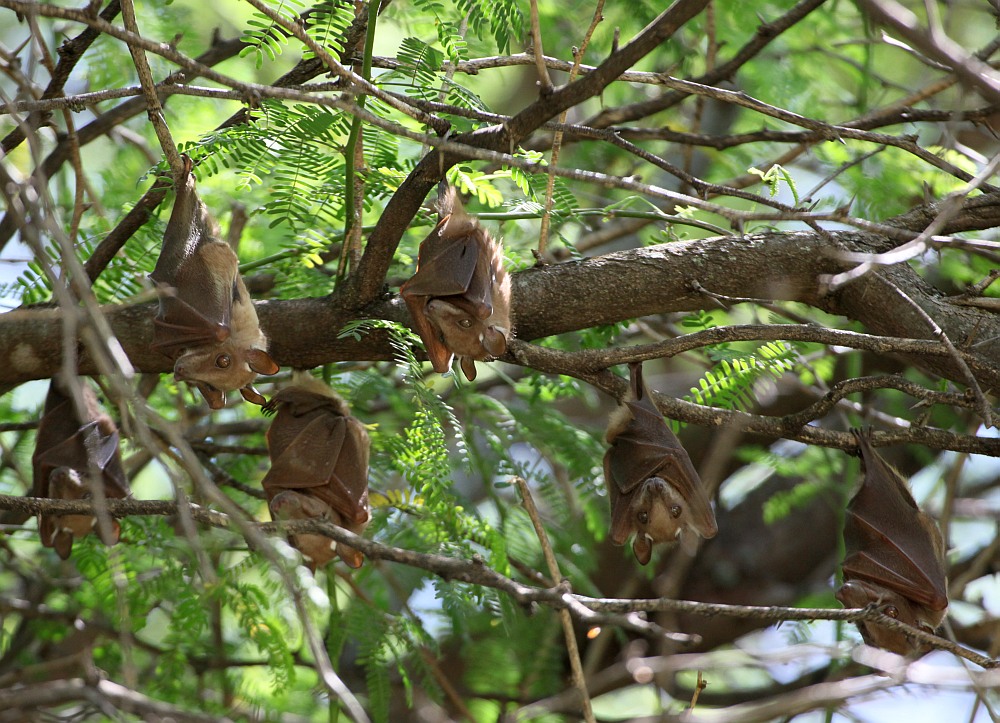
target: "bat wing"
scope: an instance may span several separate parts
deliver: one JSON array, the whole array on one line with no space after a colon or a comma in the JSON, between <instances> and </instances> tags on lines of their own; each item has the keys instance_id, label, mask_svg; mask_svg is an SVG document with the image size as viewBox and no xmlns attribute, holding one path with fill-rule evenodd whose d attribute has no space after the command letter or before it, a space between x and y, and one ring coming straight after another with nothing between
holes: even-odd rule
<instances>
[{"instance_id":1,"label":"bat wing","mask_svg":"<svg viewBox=\"0 0 1000 723\"><path fill-rule=\"evenodd\" d=\"M464 295L468 290L476 269L480 249L474 236L467 234L456 235L443 233L451 215L441 221L435 229L421 244L416 273L402 287L401 292L412 295L434 297Z\"/></svg>"},{"instance_id":2,"label":"bat wing","mask_svg":"<svg viewBox=\"0 0 1000 723\"><path fill-rule=\"evenodd\" d=\"M910 600L933 610L943 610L949 605L945 583L946 577L932 540L912 514L909 518L911 524L905 524L888 509L878 510L874 518L864 510L848 509L845 525L845 545L850 554L845 558L843 565L845 579L859 578L869 580L898 593Z\"/></svg>"},{"instance_id":3,"label":"bat wing","mask_svg":"<svg viewBox=\"0 0 1000 723\"><path fill-rule=\"evenodd\" d=\"M300 432L292 439L272 461L271 467L261 483L270 500L281 490L305 490L317 496L318 490L327 484L332 474L344 442L346 428L341 424L331 424L328 417L317 415L302 427Z\"/></svg>"},{"instance_id":4,"label":"bat wing","mask_svg":"<svg viewBox=\"0 0 1000 723\"><path fill-rule=\"evenodd\" d=\"M605 479L609 482L607 486L611 511L610 538L615 545L623 545L633 530L633 524L631 520L631 508L629 502L630 494L623 494L612 470L612 449L605 453L604 462Z\"/></svg>"},{"instance_id":5,"label":"bat wing","mask_svg":"<svg viewBox=\"0 0 1000 723\"><path fill-rule=\"evenodd\" d=\"M186 349L222 343L230 337L233 299L239 292L235 281L222 287L227 292L219 293L218 279L213 278L213 269L206 263L198 263L197 258L186 263L183 275L176 279L176 288L161 288L160 310L154 321L154 334L152 348L170 357L176 357ZM238 268L234 262L231 266L238 272Z\"/></svg>"},{"instance_id":6,"label":"bat wing","mask_svg":"<svg viewBox=\"0 0 1000 723\"><path fill-rule=\"evenodd\" d=\"M647 479L655 474L664 463L664 455L675 455L677 450L664 442L670 442L662 432L667 432L662 416L657 412L650 412L647 406L628 401L627 405L632 416L631 420L623 430L614 439L609 469L621 493L627 494L633 491Z\"/></svg>"},{"instance_id":7,"label":"bat wing","mask_svg":"<svg viewBox=\"0 0 1000 723\"><path fill-rule=\"evenodd\" d=\"M367 433L361 423L353 417L339 417L345 433L328 486L319 490L318 496L341 514L348 526L367 524L370 518L368 503L368 483L369 443Z\"/></svg>"},{"instance_id":8,"label":"bat wing","mask_svg":"<svg viewBox=\"0 0 1000 723\"><path fill-rule=\"evenodd\" d=\"M161 304L162 312L154 321L153 349L171 357L179 355L185 349L224 342L230 335L230 329L228 324L219 323L209 318L187 303L177 298L165 299Z\"/></svg>"}]
</instances>

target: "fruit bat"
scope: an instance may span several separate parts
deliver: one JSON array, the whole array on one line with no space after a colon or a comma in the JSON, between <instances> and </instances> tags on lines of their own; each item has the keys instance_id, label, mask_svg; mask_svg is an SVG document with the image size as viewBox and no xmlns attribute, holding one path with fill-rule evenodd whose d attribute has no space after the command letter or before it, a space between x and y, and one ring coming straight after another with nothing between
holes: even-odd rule
<instances>
[{"instance_id":1,"label":"fruit bat","mask_svg":"<svg viewBox=\"0 0 1000 723\"><path fill-rule=\"evenodd\" d=\"M290 520L322 517L357 534L361 534L370 520L368 497L368 469L370 441L364 426L351 415L345 401L323 383L306 375L301 381L278 392L263 408L265 414L276 413L266 436L272 465L262 482L273 520ZM361 552L321 535L301 534L290 536L290 543L301 551L309 568L314 571L338 555L352 568L360 567L363 560Z\"/></svg>"},{"instance_id":2,"label":"fruit bat","mask_svg":"<svg viewBox=\"0 0 1000 723\"><path fill-rule=\"evenodd\" d=\"M217 225L196 193L191 160L184 156L183 178L176 183L176 199L165 233L161 252L151 276L160 291L159 311L154 321L153 348L174 360L174 374L176 379L190 382L199 389L213 410L225 406L225 392L237 389L247 401L263 405L266 399L251 386L258 374L275 374L279 368L267 352L267 340L260 328L254 307L238 269L238 259L231 247L220 239Z\"/></svg>"},{"instance_id":3,"label":"fruit bat","mask_svg":"<svg viewBox=\"0 0 1000 723\"><path fill-rule=\"evenodd\" d=\"M630 363L630 387L627 401L612 414L605 439L611 445L604 457L605 478L611 505L611 541L618 546L623 544L634 531L633 551L640 564L646 565L652 556L652 544L687 537L694 542L694 535L710 539L717 534L717 525L711 505L688 455L652 401L642 378L642 364Z\"/></svg>"},{"instance_id":4,"label":"fruit bat","mask_svg":"<svg viewBox=\"0 0 1000 723\"><path fill-rule=\"evenodd\" d=\"M510 332L510 280L503 266L502 248L476 220L464 212L455 187L448 187L442 192L439 206L442 219L420 245L416 273L399 289L435 371L442 374L451 367L454 357L459 356L461 369L471 382L476 376L474 360L487 360L505 353Z\"/></svg>"},{"instance_id":5,"label":"fruit bat","mask_svg":"<svg viewBox=\"0 0 1000 723\"><path fill-rule=\"evenodd\" d=\"M864 474L861 486L848 504L844 532L846 555L843 564L844 583L835 596L845 607L861 608L873 603L880 605L884 613L910 625L932 631L941 623L948 606L943 538L934 520L919 509L900 474L885 462L872 446L870 428L865 431L852 430L857 442ZM922 646L904 633L864 621L857 623L865 643L903 655L921 652Z\"/></svg>"},{"instance_id":6,"label":"fruit bat","mask_svg":"<svg viewBox=\"0 0 1000 723\"><path fill-rule=\"evenodd\" d=\"M35 451L32 458L33 474L32 497L69 500L91 499L93 484L101 484L106 498L124 498L130 495L129 485L122 466L119 449L119 433L113 420L101 410L93 390L85 383L81 384L82 398L86 413L85 419L80 420L72 400L54 379L50 384L37 434ZM71 552L73 541L87 535L96 527L106 545L116 544L120 534L120 524L114 519L106 526L98 525L96 517L89 515L66 515L40 514L39 519L39 533L43 546L54 548L62 559L67 559Z\"/></svg>"}]
</instances>

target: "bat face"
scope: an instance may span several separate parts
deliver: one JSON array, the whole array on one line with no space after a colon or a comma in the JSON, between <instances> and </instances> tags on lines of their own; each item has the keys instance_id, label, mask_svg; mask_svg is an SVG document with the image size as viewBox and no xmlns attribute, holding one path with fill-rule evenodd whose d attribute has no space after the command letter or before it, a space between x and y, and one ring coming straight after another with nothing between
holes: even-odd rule
<instances>
[{"instance_id":1,"label":"bat face","mask_svg":"<svg viewBox=\"0 0 1000 723\"><path fill-rule=\"evenodd\" d=\"M33 459L33 497L72 500L91 499L93 484L100 484L107 498L125 498L130 494L128 482L121 464L118 431L113 421L101 410L94 393L86 383L82 385L83 400L88 419L81 421L70 398L52 381L38 430ZM54 548L63 560L71 554L73 540L83 537L98 527L96 517L88 515L39 515L39 533L43 546ZM110 545L118 541L120 531L119 522L112 520L109 529L103 530L102 541Z\"/></svg>"},{"instance_id":2,"label":"bat face","mask_svg":"<svg viewBox=\"0 0 1000 723\"><path fill-rule=\"evenodd\" d=\"M177 190L177 198L164 236L163 247L151 277L161 292L159 310L154 322L153 348L174 360L174 378L191 383L199 389L213 410L224 406L226 392L238 389L249 402L262 403L263 398L251 387L258 374L275 374L279 368L267 352L267 340L261 329L249 294L239 273L237 256L229 246L218 238L218 230L205 205L197 196L190 160L185 157L185 175Z\"/></svg>"},{"instance_id":3,"label":"bat face","mask_svg":"<svg viewBox=\"0 0 1000 723\"><path fill-rule=\"evenodd\" d=\"M654 405L642 379L641 363L630 364L630 399L612 415L606 437L611 446L604 457L605 478L612 509L610 537L613 543L621 546L634 532L633 551L640 564L647 564L651 558L653 543L672 541L683 536L714 537L717 533L717 524L708 498L687 454Z\"/></svg>"},{"instance_id":4,"label":"bat face","mask_svg":"<svg viewBox=\"0 0 1000 723\"><path fill-rule=\"evenodd\" d=\"M370 440L362 424L350 415L346 403L324 384L307 376L302 382L279 391L264 408L265 413L276 413L267 435L271 467L262 482L273 519L278 520L323 518L360 535L370 521L368 498L368 467ZM301 551L309 568L313 571L338 556L353 568L360 567L364 559L359 551L320 535L292 535L290 543Z\"/></svg>"},{"instance_id":5,"label":"bat face","mask_svg":"<svg viewBox=\"0 0 1000 723\"><path fill-rule=\"evenodd\" d=\"M451 210L421 244L416 273L400 289L436 373L444 373L450 368L455 356L460 357L462 369L471 382L476 376L474 360L487 360L505 353L510 332L510 280L504 268L501 247L475 220L463 211L454 188L449 188L441 205Z\"/></svg>"},{"instance_id":6,"label":"bat face","mask_svg":"<svg viewBox=\"0 0 1000 723\"><path fill-rule=\"evenodd\" d=\"M944 618L948 605L944 542L935 521L918 507L899 473L886 463L871 445L871 428L864 432L853 430L862 459L864 477L861 486L848 505L844 532L846 555L843 564L844 584L837 593L837 599L849 607L864 607L872 603L882 606L885 613L909 624L929 630L935 629ZM871 623L858 623L865 642L903 655L922 652L921 646L903 633L886 629Z\"/></svg>"}]
</instances>

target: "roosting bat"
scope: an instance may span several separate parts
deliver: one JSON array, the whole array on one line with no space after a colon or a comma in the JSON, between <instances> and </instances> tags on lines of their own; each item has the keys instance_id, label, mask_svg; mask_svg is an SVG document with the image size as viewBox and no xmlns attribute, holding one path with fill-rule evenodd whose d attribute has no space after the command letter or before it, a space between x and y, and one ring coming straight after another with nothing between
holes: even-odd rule
<instances>
[{"instance_id":1,"label":"roosting bat","mask_svg":"<svg viewBox=\"0 0 1000 723\"><path fill-rule=\"evenodd\" d=\"M196 385L213 410L225 406L225 392L238 389L247 401L263 405L266 399L251 386L258 374L275 374L279 368L267 352L267 340L260 328L252 302L238 270L238 259L231 247L220 239L217 225L196 193L190 159L185 156L184 177L177 184L176 200L165 232L161 253L150 277L161 290L158 314L155 319L152 348L174 359L174 377Z\"/></svg>"},{"instance_id":2,"label":"roosting bat","mask_svg":"<svg viewBox=\"0 0 1000 723\"><path fill-rule=\"evenodd\" d=\"M291 520L321 517L360 535L370 520L368 500L368 468L370 440L364 426L351 415L345 401L323 383L306 375L297 385L280 390L264 407L265 414L277 413L266 435L272 467L262 481L273 520ZM338 555L352 568L360 567L363 560L361 552L321 535L301 534L290 536L290 543L302 552L308 566L313 571Z\"/></svg>"},{"instance_id":3,"label":"roosting bat","mask_svg":"<svg viewBox=\"0 0 1000 723\"><path fill-rule=\"evenodd\" d=\"M32 458L33 474L32 497L69 500L91 499L93 481L103 486L105 498L126 498L130 493L129 484L121 464L118 431L112 419L101 410L93 390L85 383L80 383L87 418L80 420L72 401L53 379L50 386L37 433L35 453ZM54 548L62 559L69 558L74 540L89 534L92 529L98 529L105 544L116 544L120 534L119 522L113 520L106 526L97 524L97 519L90 515L56 515L40 514L39 519L39 533L43 546Z\"/></svg>"},{"instance_id":4,"label":"roosting bat","mask_svg":"<svg viewBox=\"0 0 1000 723\"><path fill-rule=\"evenodd\" d=\"M501 246L462 207L456 189L449 187L442 193L440 204L441 220L420 245L416 272L400 290L435 371L442 374L449 369L455 356L459 357L462 370L470 381L476 378L475 360L485 360L502 355L506 351L507 338L511 331L510 312L510 280L504 268Z\"/></svg>"},{"instance_id":5,"label":"roosting bat","mask_svg":"<svg viewBox=\"0 0 1000 723\"><path fill-rule=\"evenodd\" d=\"M630 393L627 402L612 414L606 436L611 446L604 456L604 468L612 515L610 535L613 544L622 545L634 531L633 551L640 564L646 565L651 557L653 543L671 541L683 535L696 535L711 539L717 532L717 525L711 505L688 455L652 401L643 381L641 363L630 363Z\"/></svg>"},{"instance_id":6,"label":"roosting bat","mask_svg":"<svg viewBox=\"0 0 1000 723\"><path fill-rule=\"evenodd\" d=\"M871 445L871 428L864 431L852 430L858 444L864 475L860 488L848 504L844 533L846 555L843 565L844 584L835 595L845 607L860 608L872 603L880 605L885 614L916 627L932 631L940 624L948 607L943 538L934 520L918 507L900 474L885 462ZM904 633L866 622L858 622L864 642L904 655L921 652L922 646Z\"/></svg>"}]
</instances>

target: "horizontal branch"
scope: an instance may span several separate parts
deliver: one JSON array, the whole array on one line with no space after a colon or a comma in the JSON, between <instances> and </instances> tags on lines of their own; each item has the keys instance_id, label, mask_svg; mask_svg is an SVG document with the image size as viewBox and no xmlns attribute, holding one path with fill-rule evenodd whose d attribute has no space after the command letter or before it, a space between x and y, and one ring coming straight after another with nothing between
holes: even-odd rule
<instances>
[{"instance_id":1,"label":"horizontal branch","mask_svg":"<svg viewBox=\"0 0 1000 723\"><path fill-rule=\"evenodd\" d=\"M772 332L748 328L743 332L706 331L702 337L687 336L644 351L658 356L690 350L730 333L767 338L790 337L902 356L912 364L964 385L963 372L932 335L924 320L896 295L887 294L878 276L889 278L945 330L984 389L1000 389L1000 317L988 310L948 303L906 264L876 271L829 295L824 295L821 278L845 268L836 251L877 252L893 246L891 241L872 234L795 232L701 239L623 251L588 259L536 267L512 274L515 337L526 341L654 314L696 311L714 303L705 293L728 297L797 301L862 322L872 333L867 335L816 327L776 326ZM383 329L341 338L342 326L355 319L381 318L409 325L410 317L398 296L384 297L365 309L353 312L322 298L257 302L256 307L275 359L284 367L307 368L338 361L387 360L394 358L388 334ZM18 310L0 316L0 384L15 384L56 374L62 359L62 315L58 309ZM154 304L107 307L108 321L134 367L143 372L167 372L173 368L169 359L150 349ZM627 358L601 350L591 351L578 369L596 369ZM85 351L80 358L80 373L95 374L96 367ZM544 371L553 362L535 357L516 360Z\"/></svg>"},{"instance_id":2,"label":"horizontal branch","mask_svg":"<svg viewBox=\"0 0 1000 723\"><path fill-rule=\"evenodd\" d=\"M884 615L874 606L860 609L799 608L721 604L668 599L610 599L568 594L565 587L540 588L522 584L493 570L477 555L467 559L398 548L359 536L324 519L313 519L274 523L257 523L256 528L267 534L319 534L361 551L368 559L393 562L428 571L445 579L493 588L506 593L522 606L541 604L558 610L566 609L583 625L614 624L637 633L650 635L649 624L639 620L631 613L668 611L683 612L711 617L721 615L762 620L838 620L847 622L870 621L907 633L930 645L953 653L985 668L999 667L1000 662ZM93 514L95 507L90 501L72 501L0 495L0 508L36 514ZM105 502L108 514L117 518L133 515L169 515L177 513L178 505L172 501L109 500ZM205 524L240 534L228 515L201 506L189 503L192 518ZM695 638L671 632L658 632L677 642L696 643Z\"/></svg>"}]
</instances>

